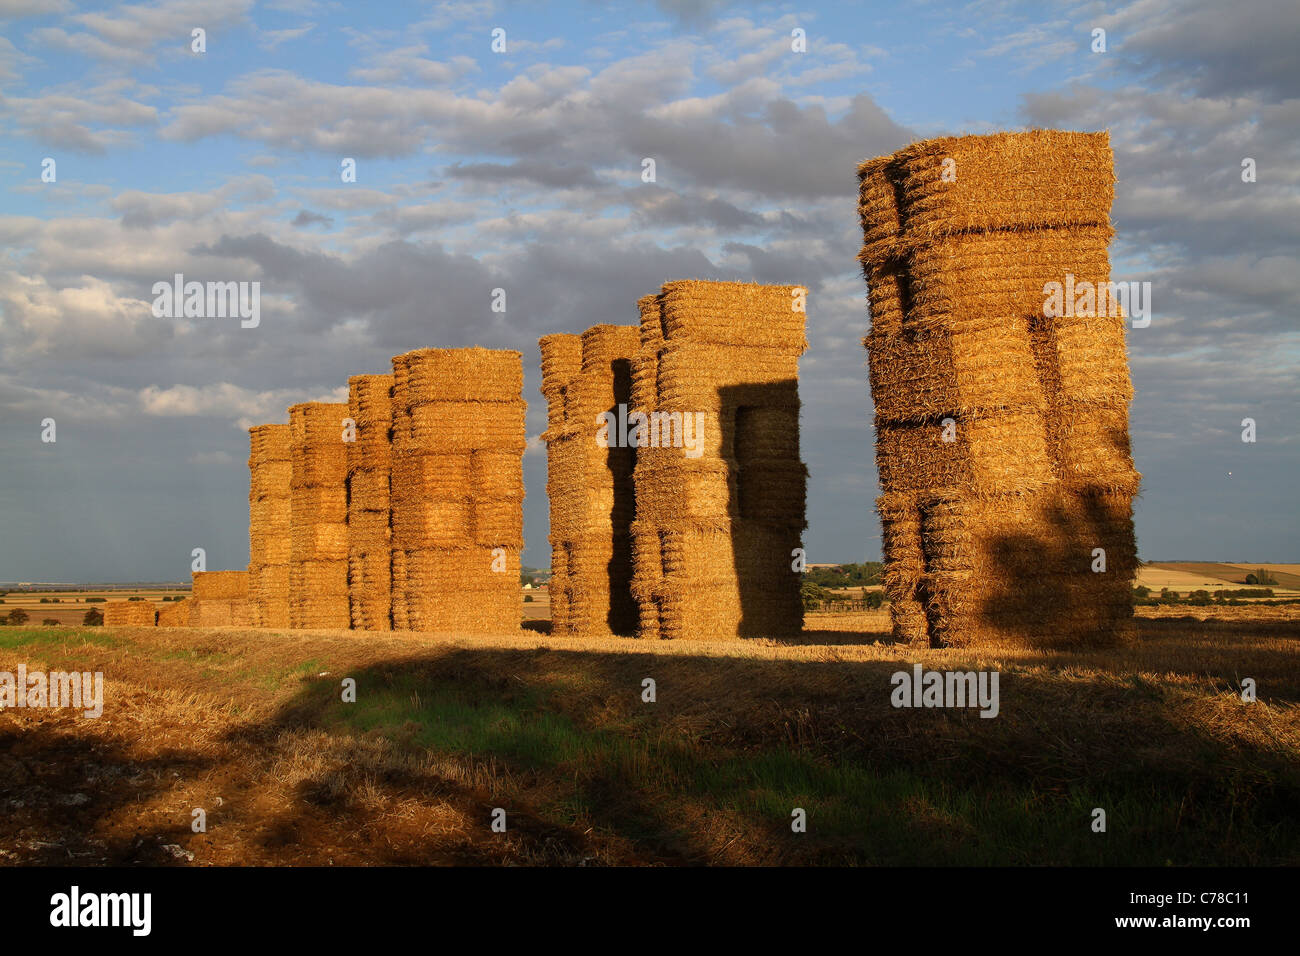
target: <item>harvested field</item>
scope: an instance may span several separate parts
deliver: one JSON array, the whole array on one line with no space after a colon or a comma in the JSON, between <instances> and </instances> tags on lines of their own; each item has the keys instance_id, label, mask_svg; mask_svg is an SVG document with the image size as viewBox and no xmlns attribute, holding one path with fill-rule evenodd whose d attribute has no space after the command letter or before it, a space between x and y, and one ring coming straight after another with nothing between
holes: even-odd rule
<instances>
[{"instance_id":1,"label":"harvested field","mask_svg":"<svg viewBox=\"0 0 1300 956\"><path fill-rule=\"evenodd\" d=\"M453 636L318 631L0 628L0 671L26 665L105 672L105 715L90 721L56 711L0 711L0 842L8 864L735 864L1300 864L1300 621L1280 608L1195 609L1210 621L1168 619L1142 608L1137 620L1141 641L1117 650L1033 651L1014 646L938 651L893 644L887 614L810 615L804 634L788 640L636 642L534 634ZM890 705L890 675L913 666L999 668L1002 678L999 720L981 720L974 711L896 709ZM1097 840L1085 824L1094 805L1109 809L1108 839ZM1245 706L1235 688L1242 674L1257 678L1261 700ZM792 838L788 818L794 805L809 810L809 833ZM508 809L508 835L491 834L488 815L495 805ZM358 680L359 703L339 704L339 680ZM208 808L208 833L191 833L189 807ZM658 681L657 704L641 703L641 680ZM194 863L177 862L166 843L194 852Z\"/></svg>"}]
</instances>

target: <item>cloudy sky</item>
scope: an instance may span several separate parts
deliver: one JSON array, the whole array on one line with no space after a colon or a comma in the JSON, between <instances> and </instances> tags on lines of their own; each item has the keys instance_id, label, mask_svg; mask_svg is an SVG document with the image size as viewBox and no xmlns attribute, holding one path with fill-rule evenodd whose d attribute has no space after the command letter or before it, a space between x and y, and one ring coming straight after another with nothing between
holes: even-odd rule
<instances>
[{"instance_id":1,"label":"cloudy sky","mask_svg":"<svg viewBox=\"0 0 1300 956\"><path fill-rule=\"evenodd\" d=\"M247 425L284 420L288 403L343 396L348 374L388 371L392 354L423 346L514 348L524 353L530 435L545 429L536 340L544 334L636 320L635 300L670 279L696 277L807 285L811 348L801 362L804 456L811 470L808 545L811 562L878 558L870 400L860 340L867 323L855 207L855 164L923 137L1044 126L1111 132L1119 177L1113 278L1152 282L1152 325L1130 331L1135 459L1145 478L1137 515L1141 556L1151 559L1298 561L1300 214L1300 10L1292 0L1095 3L837 4L449 2L371 5L227 0L84 6L63 0L0 0L0 581L185 580L192 547L205 547L210 569L247 563ZM246 330L234 319L155 319L151 286L179 272L195 280L261 281L262 324ZM526 564L549 564L544 449L526 455ZM1242 418L1256 419L1258 441L1241 442ZM495 287L507 289L507 313L490 309ZM643 158L656 160L656 183L641 182ZM56 419L57 442L41 442L44 418ZM356 183L341 182L343 159L356 160ZM1257 182L1242 182L1241 161L1255 159ZM206 31L206 53L191 51L193 29ZM807 52L791 52L794 29L806 31ZM505 30L506 53L492 52L493 30ZM1096 28L1106 30L1106 52L1091 50ZM55 182L41 180L45 159L54 159Z\"/></svg>"}]
</instances>

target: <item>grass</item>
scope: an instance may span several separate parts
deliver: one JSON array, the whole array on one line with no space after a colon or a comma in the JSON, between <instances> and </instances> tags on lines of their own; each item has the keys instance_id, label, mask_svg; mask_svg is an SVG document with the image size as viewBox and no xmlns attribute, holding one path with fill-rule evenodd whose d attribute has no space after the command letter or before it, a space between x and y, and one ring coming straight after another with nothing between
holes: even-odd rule
<instances>
[{"instance_id":1,"label":"grass","mask_svg":"<svg viewBox=\"0 0 1300 956\"><path fill-rule=\"evenodd\" d=\"M0 714L0 746L29 744L24 808L0 826L0 846L45 843L58 830L60 851L136 863L154 842L182 843L208 863L348 863L1103 864L1276 864L1300 862L1300 826L1292 811L1300 794L1300 674L1296 623L1273 609L1254 620L1232 607L1221 620L1144 619L1140 645L1108 654L983 650L977 655L896 647L883 640L878 618L864 615L855 633L838 614L804 644L580 641L530 634L477 640L404 635L121 629L112 634L34 629L0 632L0 670L96 655L110 685L104 721L25 720L30 715ZM985 721L972 712L893 709L888 677L915 661L934 667L1001 670L1001 717ZM105 781L138 778L131 788L97 790L82 834L57 801L57 779L33 791L42 752L69 750L99 754L90 762ZM222 800L206 835L189 835L180 808L210 805ZM1245 705L1237 690L1244 675L1257 678L1261 701ZM508 834L493 834L487 825L494 806L508 810ZM340 700L343 677L357 680L357 703ZM657 680L657 702L640 700L644 677ZM807 833L790 831L795 807L807 812ZM1097 807L1106 810L1107 832L1090 828ZM18 858L40 861L39 846Z\"/></svg>"}]
</instances>

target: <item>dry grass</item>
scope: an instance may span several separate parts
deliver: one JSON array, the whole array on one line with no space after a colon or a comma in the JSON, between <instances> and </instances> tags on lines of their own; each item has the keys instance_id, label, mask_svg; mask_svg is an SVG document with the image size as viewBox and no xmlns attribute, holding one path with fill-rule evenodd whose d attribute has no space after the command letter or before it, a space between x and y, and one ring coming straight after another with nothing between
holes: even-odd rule
<instances>
[{"instance_id":1,"label":"dry grass","mask_svg":"<svg viewBox=\"0 0 1300 956\"><path fill-rule=\"evenodd\" d=\"M538 635L438 636L400 632L119 629L0 631L0 670L37 666L103 670L108 687L104 718L89 721L52 711L0 712L0 841L7 863L175 863L161 848L179 843L201 864L488 863L1271 863L1300 861L1300 833L1291 810L1300 792L1300 621L1290 608L1195 609L1212 620L1171 619L1142 608L1140 642L1121 650L1034 652L1015 646L944 652L892 644L887 613L813 615L798 641L643 641ZM971 712L893 709L888 676L917 662L936 668L997 668L1001 673L1001 715L984 721ZM1102 839L1087 827L1092 806L1108 807L1111 831ZM794 838L787 823L793 805L809 809L810 833ZM496 805L509 810L510 831L494 836L487 823ZM1259 684L1260 702L1243 705L1236 687L1248 675ZM349 675L358 681L358 703L339 703L339 681ZM208 833L190 832L191 808L208 809ZM641 680L657 680L658 703L641 703Z\"/></svg>"}]
</instances>

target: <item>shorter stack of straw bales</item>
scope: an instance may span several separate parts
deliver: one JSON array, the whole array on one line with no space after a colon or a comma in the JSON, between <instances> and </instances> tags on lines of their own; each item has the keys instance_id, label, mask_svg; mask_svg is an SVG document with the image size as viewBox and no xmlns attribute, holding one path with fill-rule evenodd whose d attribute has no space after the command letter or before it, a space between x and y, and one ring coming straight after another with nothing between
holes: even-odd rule
<instances>
[{"instance_id":1,"label":"shorter stack of straw bales","mask_svg":"<svg viewBox=\"0 0 1300 956\"><path fill-rule=\"evenodd\" d=\"M157 616L157 627L189 627L190 599L183 599L178 601L164 603L159 606Z\"/></svg>"},{"instance_id":2,"label":"shorter stack of straw bales","mask_svg":"<svg viewBox=\"0 0 1300 956\"><path fill-rule=\"evenodd\" d=\"M632 365L639 347L640 334L637 326L596 325L579 335L552 335L541 338L542 391L548 402L548 429L543 437L548 447L548 486L553 569L549 588L553 633L630 634L637 630L640 611L631 591L632 567L631 527L635 514L634 468L637 448L625 445L625 424L632 409Z\"/></svg>"},{"instance_id":3,"label":"shorter stack of straw bales","mask_svg":"<svg viewBox=\"0 0 1300 956\"><path fill-rule=\"evenodd\" d=\"M196 627L229 626L251 626L253 622L249 596L249 574L245 571L214 571L210 572L193 572L192 577L192 597L185 602L189 613L189 625Z\"/></svg>"},{"instance_id":4,"label":"shorter stack of straw bales","mask_svg":"<svg viewBox=\"0 0 1300 956\"><path fill-rule=\"evenodd\" d=\"M140 601L114 601L105 603L103 609L104 625L131 626L156 626L157 609L153 603L145 600Z\"/></svg>"},{"instance_id":5,"label":"shorter stack of straw bales","mask_svg":"<svg viewBox=\"0 0 1300 956\"><path fill-rule=\"evenodd\" d=\"M349 379L349 408L356 430L355 440L347 445L348 478L347 485L348 576L351 624L353 628L369 630L391 630L391 576L390 485L393 375L358 375Z\"/></svg>"},{"instance_id":6,"label":"shorter stack of straw bales","mask_svg":"<svg viewBox=\"0 0 1300 956\"><path fill-rule=\"evenodd\" d=\"M1113 173L1107 134L1036 132L929 140L860 165L859 211L864 233L862 260L870 294L871 328L865 339L874 403L886 587L898 639L938 646L1009 640L1041 645L1114 642L1127 632L1136 555L1130 507L1140 479L1132 464L1127 429L1129 382L1122 314L1045 315L1047 282L1107 284ZM1096 548L1105 550L1106 571L1093 571Z\"/></svg>"},{"instance_id":7,"label":"shorter stack of straw bales","mask_svg":"<svg viewBox=\"0 0 1300 956\"><path fill-rule=\"evenodd\" d=\"M659 638L773 636L798 632L803 624L799 574L792 569L805 521L806 470L799 453L798 358L806 348L803 288L723 282L681 281L665 283L659 295L641 298L640 344L633 370L633 405L650 419L649 447L639 448L635 468L636 519L633 524L633 590L640 606L640 635ZM701 448L697 458L685 453L687 441Z\"/></svg>"},{"instance_id":8,"label":"shorter stack of straw bales","mask_svg":"<svg viewBox=\"0 0 1300 956\"><path fill-rule=\"evenodd\" d=\"M249 498L250 522L249 598L253 625L260 627L285 628L290 626L289 603L291 548L291 496L292 464L290 425L268 424L250 428L250 487Z\"/></svg>"},{"instance_id":9,"label":"shorter stack of straw bales","mask_svg":"<svg viewBox=\"0 0 1300 956\"><path fill-rule=\"evenodd\" d=\"M348 464L345 421L349 416L349 406L344 403L302 403L290 407L291 453L291 509L290 627L347 629L351 622L348 581L347 468Z\"/></svg>"},{"instance_id":10,"label":"shorter stack of straw bales","mask_svg":"<svg viewBox=\"0 0 1300 956\"><path fill-rule=\"evenodd\" d=\"M392 475L392 611L394 627L433 631L500 632L518 630L520 623L520 558L522 546L522 457L526 444L522 364L520 352L473 349L420 349L394 357Z\"/></svg>"}]
</instances>

